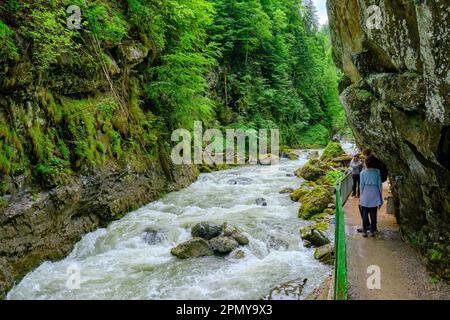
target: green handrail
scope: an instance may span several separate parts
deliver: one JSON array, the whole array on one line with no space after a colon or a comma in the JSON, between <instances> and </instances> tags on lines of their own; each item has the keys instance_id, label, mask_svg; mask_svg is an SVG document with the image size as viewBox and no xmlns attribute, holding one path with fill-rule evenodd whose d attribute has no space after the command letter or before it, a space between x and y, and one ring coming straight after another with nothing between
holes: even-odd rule
<instances>
[{"instance_id":1,"label":"green handrail","mask_svg":"<svg viewBox=\"0 0 450 320\"><path fill-rule=\"evenodd\" d=\"M347 277L346 240L345 242L345 228L344 211L343 206L347 199L350 193L349 187L348 187L351 180L351 174L348 174L336 184L336 203L335 226L335 262L334 285L334 300L347 300L347 292L348 288Z\"/></svg>"}]
</instances>

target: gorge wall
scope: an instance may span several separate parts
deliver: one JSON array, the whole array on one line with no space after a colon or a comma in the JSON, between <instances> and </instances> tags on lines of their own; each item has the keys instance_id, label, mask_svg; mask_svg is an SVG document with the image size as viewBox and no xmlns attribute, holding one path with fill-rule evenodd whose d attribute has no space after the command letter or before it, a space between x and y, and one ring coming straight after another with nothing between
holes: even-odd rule
<instances>
[{"instance_id":1,"label":"gorge wall","mask_svg":"<svg viewBox=\"0 0 450 320\"><path fill-rule=\"evenodd\" d=\"M341 99L347 112L348 120L358 144L372 150L388 167L399 221L403 237L420 251L429 268L446 280L450 280L450 112L449 99L450 76L449 72L450 42L449 24L450 14L448 0L425 1L421 0L327 0L335 64L345 72L345 80L341 84ZM380 28L376 28L375 11L370 10L372 5L377 5L381 10Z\"/></svg>"}]
</instances>

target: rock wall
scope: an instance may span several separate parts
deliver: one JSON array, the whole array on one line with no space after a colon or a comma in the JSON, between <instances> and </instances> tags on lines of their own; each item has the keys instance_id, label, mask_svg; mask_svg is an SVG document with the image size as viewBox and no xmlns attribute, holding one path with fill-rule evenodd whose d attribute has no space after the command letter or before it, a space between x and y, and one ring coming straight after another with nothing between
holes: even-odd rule
<instances>
[{"instance_id":1,"label":"rock wall","mask_svg":"<svg viewBox=\"0 0 450 320\"><path fill-rule=\"evenodd\" d=\"M448 0L327 0L334 51L334 59L338 67L344 71L346 78L343 82L341 98L346 109L349 123L359 144L372 150L388 166L396 205L396 212L404 238L421 251L424 260L431 270L445 279L450 280L450 123L449 90L450 84L449 61L450 54L449 5ZM376 21L371 5L377 5L381 10L380 28L372 28Z\"/></svg>"},{"instance_id":2,"label":"rock wall","mask_svg":"<svg viewBox=\"0 0 450 320\"><path fill-rule=\"evenodd\" d=\"M0 211L0 297L21 277L45 260L54 260L61 259L71 251L73 246L83 235L100 227L105 227L109 222L119 219L128 212L159 198L163 194L186 187L198 177L198 170L190 166L174 166L171 171L171 176L167 176L160 162L156 161L152 166L140 173L124 170L98 172L91 176L82 176L74 179L73 183L35 194L25 191L14 197L6 208Z\"/></svg>"}]
</instances>

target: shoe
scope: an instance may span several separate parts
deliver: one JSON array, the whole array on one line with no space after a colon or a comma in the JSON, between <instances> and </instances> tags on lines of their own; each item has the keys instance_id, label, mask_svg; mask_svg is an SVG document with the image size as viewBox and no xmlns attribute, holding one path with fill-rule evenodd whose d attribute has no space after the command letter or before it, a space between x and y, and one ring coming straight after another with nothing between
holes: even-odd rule
<instances>
[{"instance_id":1,"label":"shoe","mask_svg":"<svg viewBox=\"0 0 450 320\"><path fill-rule=\"evenodd\" d=\"M375 233L373 232L372 231L370 235L373 239L375 237Z\"/></svg>"},{"instance_id":2,"label":"shoe","mask_svg":"<svg viewBox=\"0 0 450 320\"><path fill-rule=\"evenodd\" d=\"M369 237L368 236L367 232L364 232L362 236L365 238Z\"/></svg>"},{"instance_id":3,"label":"shoe","mask_svg":"<svg viewBox=\"0 0 450 320\"><path fill-rule=\"evenodd\" d=\"M357 231L359 233L363 233L363 228L358 228Z\"/></svg>"}]
</instances>

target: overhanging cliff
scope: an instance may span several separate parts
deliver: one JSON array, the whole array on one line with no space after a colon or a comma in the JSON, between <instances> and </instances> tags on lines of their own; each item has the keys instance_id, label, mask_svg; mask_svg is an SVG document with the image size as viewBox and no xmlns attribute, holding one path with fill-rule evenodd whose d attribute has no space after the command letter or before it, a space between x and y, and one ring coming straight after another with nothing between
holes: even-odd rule
<instances>
[{"instance_id":1,"label":"overhanging cliff","mask_svg":"<svg viewBox=\"0 0 450 320\"><path fill-rule=\"evenodd\" d=\"M335 62L345 73L348 86L342 92L341 99L347 112L348 121L359 144L372 150L388 167L396 203L397 215L404 238L419 249L430 269L445 279L450 280L450 118L449 95L450 78L449 71L450 44L449 33L449 3L445 0L426 1L400 0L327 0ZM372 5L377 5L381 14L377 29L376 18Z\"/></svg>"}]
</instances>

